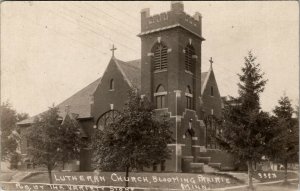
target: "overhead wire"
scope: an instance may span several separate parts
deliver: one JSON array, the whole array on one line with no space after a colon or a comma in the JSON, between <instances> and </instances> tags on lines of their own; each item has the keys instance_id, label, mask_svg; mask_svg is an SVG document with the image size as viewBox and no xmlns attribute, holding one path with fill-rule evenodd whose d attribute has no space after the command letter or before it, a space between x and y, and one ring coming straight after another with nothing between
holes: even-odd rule
<instances>
[{"instance_id":1,"label":"overhead wire","mask_svg":"<svg viewBox=\"0 0 300 191\"><path fill-rule=\"evenodd\" d=\"M140 19L137 17L135 17L131 15L124 10L122 10L115 6L111 3L109 1L107 2L108 4L109 5L117 10L122 13L126 14L126 15L135 19Z\"/></svg>"},{"instance_id":2,"label":"overhead wire","mask_svg":"<svg viewBox=\"0 0 300 191\"><path fill-rule=\"evenodd\" d=\"M135 38L134 38L129 34L131 33L127 33L121 32L124 30L115 29L110 26L114 26L115 25L108 26L110 25L106 25L98 22L97 21L96 19L93 20L89 18L86 16L82 18L85 18L93 23L94 23L100 26L100 27L104 27L101 29L108 29L113 32L123 36L126 36L130 38L135 40ZM96 16L97 19L98 17L98 15L97 15L93 12L89 10L90 11L86 11L84 12L92 14ZM80 8L84 7L85 6L81 6ZM75 6L74 4L73 6ZM122 29L124 29L123 27Z\"/></svg>"},{"instance_id":3,"label":"overhead wire","mask_svg":"<svg viewBox=\"0 0 300 191\"><path fill-rule=\"evenodd\" d=\"M98 36L100 36L109 40L112 41L112 39L110 37L104 36L95 31L95 29L93 29L85 27L84 29L92 32ZM226 81L222 81L222 83L226 83L228 84L223 84L227 87L229 87L229 82L226 80L229 79L231 81L235 81L230 77L232 76L225 77ZM136 49L134 49L124 44L117 42L115 43L118 44L127 48L135 52L139 51ZM217 65L223 68L225 70L231 73L234 71L230 70L227 68L220 65ZM90 27L95 27L90 24L91 23L85 22L81 20L81 22L89 26ZM68 20L71 22L76 24L77 25L79 24L75 22L73 22L75 21L69 18ZM68 8L64 8L66 9L70 12L72 12L73 11ZM92 21L92 20L86 17L82 17L82 18L86 18L90 21ZM112 16L109 16L112 18L116 20L118 20ZM199 77L192 77L195 79L199 78L201 80ZM108 26L102 25L99 26L107 27ZM178 44L183 46L185 46L181 43ZM232 86L232 83L230 83L230 86ZM115 8L117 7L113 6L111 6ZM97 8L95 8L98 10L101 10ZM174 41L176 40L172 40L170 41ZM71 16L69 15L68 15L69 17ZM71 18L73 18L72 15ZM112 31L115 32L117 31ZM179 71L182 72L184 71Z\"/></svg>"},{"instance_id":4,"label":"overhead wire","mask_svg":"<svg viewBox=\"0 0 300 191\"><path fill-rule=\"evenodd\" d=\"M97 36L98 36L103 39L109 40L112 44L114 43L119 44L119 45L124 47L134 52L138 51L137 50L122 43L118 42L114 42L111 38L112 37L105 35L105 36L103 35L107 33L103 33L105 32L101 33L101 34L96 31L95 32L94 26L89 23L85 22L81 19L76 22L77 21L73 19L74 17L65 13L56 10L56 13L58 13L62 16L63 16L62 18L69 21L77 26L79 25L77 24L81 24L81 26L80 28L90 32ZM52 11L51 9L50 11Z\"/></svg>"},{"instance_id":5,"label":"overhead wire","mask_svg":"<svg viewBox=\"0 0 300 191\"><path fill-rule=\"evenodd\" d=\"M95 47L89 44L84 41L84 42L79 40L75 38L72 38L71 36L64 33L62 33L59 31L51 27L50 26L48 23L43 24L39 24L35 21L29 18L28 18L32 23L32 25L41 27L43 29L52 31L56 34L62 36L75 42L85 47L89 48L89 49L98 53L100 53L106 55L107 55L107 52L104 52L100 50L96 50ZM70 43L68 44L74 48L77 48L75 47L71 44Z\"/></svg>"},{"instance_id":6,"label":"overhead wire","mask_svg":"<svg viewBox=\"0 0 300 191\"><path fill-rule=\"evenodd\" d=\"M130 21L130 23L126 22L123 21L125 20L121 20L116 17L109 14L101 9L98 8L98 7L90 5L91 4L85 4L88 6L93 9L101 12L105 15L117 21L121 24L127 27L128 27L129 30L126 29L126 31L131 32L136 32L132 30L132 28L136 29L138 31L141 29L131 23ZM123 27L122 29L124 29Z\"/></svg>"}]
</instances>

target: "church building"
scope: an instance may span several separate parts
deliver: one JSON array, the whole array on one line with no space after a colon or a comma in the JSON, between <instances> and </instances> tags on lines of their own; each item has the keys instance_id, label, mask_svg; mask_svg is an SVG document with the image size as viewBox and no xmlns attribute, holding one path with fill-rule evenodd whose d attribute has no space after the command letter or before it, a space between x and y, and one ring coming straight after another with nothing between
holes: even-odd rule
<instances>
[{"instance_id":1,"label":"church building","mask_svg":"<svg viewBox=\"0 0 300 191\"><path fill-rule=\"evenodd\" d=\"M218 148L217 144L213 141L212 134L217 132L216 127L206 121L210 117L220 118L222 114L222 101L213 69L213 63L212 59L203 62L204 66L209 63L210 67L206 72L201 71L202 66L201 55L202 44L205 40L202 34L202 19L201 14L197 12L192 16L184 12L184 4L179 1L173 1L169 11L151 16L149 8L141 10L141 32L137 35L141 40L141 58L133 61L121 61L113 55L105 71L101 77L58 105L62 119L70 114L77 122L81 129L83 139L90 141L94 130L105 128L108 124L116 119L118 111L122 111L125 103L128 98L128 90L132 87L138 88L142 96L147 96L156 107L155 112L164 113L168 115L172 124L171 128L175 142L168 145L172 153L170 159L151 169L156 171L189 172L195 166L204 165L204 169L211 167L221 169L232 169L234 161L230 155ZM92 171L91 152L89 148L81 149L81 155L78 167L80 171ZM27 140L22 139L21 148L22 158L25 169L31 162L26 155ZM23 133L33 122L34 117L17 123Z\"/></svg>"}]
</instances>

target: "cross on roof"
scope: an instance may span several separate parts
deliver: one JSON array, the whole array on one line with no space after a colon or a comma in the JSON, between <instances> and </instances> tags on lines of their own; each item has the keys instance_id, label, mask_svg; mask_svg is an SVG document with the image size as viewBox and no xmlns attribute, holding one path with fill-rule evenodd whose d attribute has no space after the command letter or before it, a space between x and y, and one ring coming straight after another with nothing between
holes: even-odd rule
<instances>
[{"instance_id":1,"label":"cross on roof","mask_svg":"<svg viewBox=\"0 0 300 191\"><path fill-rule=\"evenodd\" d=\"M210 63L211 68L212 67L213 61L211 56L209 61Z\"/></svg>"},{"instance_id":2,"label":"cross on roof","mask_svg":"<svg viewBox=\"0 0 300 191\"><path fill-rule=\"evenodd\" d=\"M115 44L113 44L111 49L110 49L112 52L112 57L114 57L114 51L118 49L113 45Z\"/></svg>"}]
</instances>

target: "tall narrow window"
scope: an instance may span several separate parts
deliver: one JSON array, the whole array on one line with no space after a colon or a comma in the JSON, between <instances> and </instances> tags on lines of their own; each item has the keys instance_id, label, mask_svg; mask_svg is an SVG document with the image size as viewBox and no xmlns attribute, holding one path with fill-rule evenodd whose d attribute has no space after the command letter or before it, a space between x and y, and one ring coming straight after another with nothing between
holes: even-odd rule
<instances>
[{"instance_id":1,"label":"tall narrow window","mask_svg":"<svg viewBox=\"0 0 300 191\"><path fill-rule=\"evenodd\" d=\"M211 87L211 92L210 90L211 96L214 96L214 89L212 85Z\"/></svg>"},{"instance_id":2,"label":"tall narrow window","mask_svg":"<svg viewBox=\"0 0 300 191\"><path fill-rule=\"evenodd\" d=\"M194 68L194 62L193 55L195 55L195 51L192 45L190 45L190 44L186 46L185 51L185 70L191 72L193 72Z\"/></svg>"},{"instance_id":3,"label":"tall narrow window","mask_svg":"<svg viewBox=\"0 0 300 191\"><path fill-rule=\"evenodd\" d=\"M156 108L158 109L165 108L166 106L166 95L167 93L162 85L159 85L154 96L155 96L156 104Z\"/></svg>"},{"instance_id":4,"label":"tall narrow window","mask_svg":"<svg viewBox=\"0 0 300 191\"><path fill-rule=\"evenodd\" d=\"M168 60L167 57L168 56L167 53L168 47L161 43L157 43L155 46L154 51L154 58L153 63L154 71L164 70L167 69Z\"/></svg>"},{"instance_id":5,"label":"tall narrow window","mask_svg":"<svg viewBox=\"0 0 300 191\"><path fill-rule=\"evenodd\" d=\"M114 79L111 79L110 82L110 90L114 90Z\"/></svg>"},{"instance_id":6,"label":"tall narrow window","mask_svg":"<svg viewBox=\"0 0 300 191\"><path fill-rule=\"evenodd\" d=\"M189 109L193 109L192 100L192 93L189 85L188 87L187 85L185 94L186 98L186 108Z\"/></svg>"}]
</instances>

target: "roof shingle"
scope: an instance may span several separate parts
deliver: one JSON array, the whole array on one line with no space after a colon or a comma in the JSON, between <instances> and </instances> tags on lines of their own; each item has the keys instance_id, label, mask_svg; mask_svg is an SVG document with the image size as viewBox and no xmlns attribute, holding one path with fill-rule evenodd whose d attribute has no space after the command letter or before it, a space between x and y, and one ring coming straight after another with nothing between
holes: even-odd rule
<instances>
[{"instance_id":1,"label":"roof shingle","mask_svg":"<svg viewBox=\"0 0 300 191\"><path fill-rule=\"evenodd\" d=\"M126 78L128 79L131 84L135 86L139 89L141 88L141 61L140 59L136 60L128 61L126 62L116 59L117 63L121 68L124 73Z\"/></svg>"},{"instance_id":2,"label":"roof shingle","mask_svg":"<svg viewBox=\"0 0 300 191\"><path fill-rule=\"evenodd\" d=\"M66 115L66 111L65 110L68 104L70 113L74 113L79 115L78 118L82 118L91 117L90 113L91 109L90 101L91 97L96 88L100 83L102 78L98 78L98 79L79 91L61 103L56 106L59 108L59 114L61 117ZM18 125L23 125L30 124L34 122L34 118L40 115L40 114L37 115L32 117L24 120L18 123Z\"/></svg>"}]
</instances>

